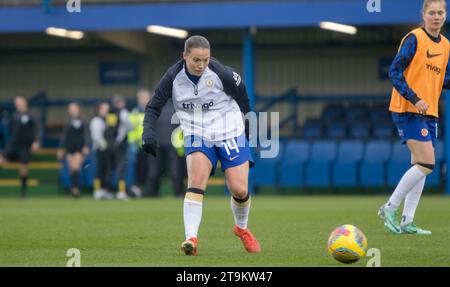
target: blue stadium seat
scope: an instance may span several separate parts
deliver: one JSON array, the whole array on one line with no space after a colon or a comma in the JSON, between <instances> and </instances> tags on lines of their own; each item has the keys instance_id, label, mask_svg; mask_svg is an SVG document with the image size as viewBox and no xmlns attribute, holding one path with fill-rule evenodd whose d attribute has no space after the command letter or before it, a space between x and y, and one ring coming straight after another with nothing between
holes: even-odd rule
<instances>
[{"instance_id":1,"label":"blue stadium seat","mask_svg":"<svg viewBox=\"0 0 450 287\"><path fill-rule=\"evenodd\" d=\"M326 128L325 137L328 139L337 140L344 139L347 135L347 125L345 121L335 121L337 122L332 122L328 123Z\"/></svg>"},{"instance_id":2,"label":"blue stadium seat","mask_svg":"<svg viewBox=\"0 0 450 287\"><path fill-rule=\"evenodd\" d=\"M365 140L369 138L371 133L371 125L369 121L357 121L349 125L349 138L352 139Z\"/></svg>"},{"instance_id":3,"label":"blue stadium seat","mask_svg":"<svg viewBox=\"0 0 450 287\"><path fill-rule=\"evenodd\" d=\"M66 188L70 188L71 184L71 180L69 168L68 164L66 160L61 160L61 167L59 171L59 182L61 187Z\"/></svg>"},{"instance_id":4,"label":"blue stadium seat","mask_svg":"<svg viewBox=\"0 0 450 287\"><path fill-rule=\"evenodd\" d=\"M363 161L360 168L360 182L361 186L365 187L380 186L385 186L386 182L386 162L390 159L392 147L391 142L387 141L378 140L376 141L371 141L367 142L366 147L364 153Z\"/></svg>"},{"instance_id":5,"label":"blue stadium seat","mask_svg":"<svg viewBox=\"0 0 450 287\"><path fill-rule=\"evenodd\" d=\"M379 122L381 120L389 121L391 119L391 115L388 109L388 105L389 106L386 102L386 104L378 105L372 106L374 107L369 108L368 114L371 121L373 123Z\"/></svg>"},{"instance_id":6,"label":"blue stadium seat","mask_svg":"<svg viewBox=\"0 0 450 287\"><path fill-rule=\"evenodd\" d=\"M363 121L367 121L369 117L368 116L368 110L367 106L359 104L352 104L354 105L349 105L346 110L345 116L346 120L350 125L356 122Z\"/></svg>"},{"instance_id":7,"label":"blue stadium seat","mask_svg":"<svg viewBox=\"0 0 450 287\"><path fill-rule=\"evenodd\" d=\"M281 161L279 172L280 179L279 183L281 187L298 187L303 186L305 182L304 175L304 170L305 162L308 161L310 152L310 142L305 141L292 140L294 141L289 141L286 145L285 151L282 162Z\"/></svg>"},{"instance_id":8,"label":"blue stadium seat","mask_svg":"<svg viewBox=\"0 0 450 287\"><path fill-rule=\"evenodd\" d=\"M280 140L279 148L279 152L277 156L272 158L260 158L260 152L256 155L255 160L255 164L253 172L254 177L253 182L255 186L274 186L278 185L278 166L282 157L284 150L284 143Z\"/></svg>"},{"instance_id":9,"label":"blue stadium seat","mask_svg":"<svg viewBox=\"0 0 450 287\"><path fill-rule=\"evenodd\" d=\"M337 158L333 165L332 180L334 186L357 186L359 182L359 174L358 170L359 164L363 157L364 149L364 145L362 141L344 141L339 144L337 155Z\"/></svg>"},{"instance_id":10,"label":"blue stadium seat","mask_svg":"<svg viewBox=\"0 0 450 287\"><path fill-rule=\"evenodd\" d=\"M440 162L444 161L444 146L445 148L444 141L442 140L437 140L435 148L435 158L436 162Z\"/></svg>"},{"instance_id":11,"label":"blue stadium seat","mask_svg":"<svg viewBox=\"0 0 450 287\"><path fill-rule=\"evenodd\" d=\"M338 121L344 120L345 108L340 104L330 104L326 106L325 106L322 112L321 120L324 122L328 123Z\"/></svg>"},{"instance_id":12,"label":"blue stadium seat","mask_svg":"<svg viewBox=\"0 0 450 287\"><path fill-rule=\"evenodd\" d=\"M312 143L311 150L310 160L306 166L306 176L305 180L307 186L314 187L329 187L331 184L331 162L336 158L337 144L335 141L317 141Z\"/></svg>"},{"instance_id":13,"label":"blue stadium seat","mask_svg":"<svg viewBox=\"0 0 450 287\"><path fill-rule=\"evenodd\" d=\"M393 146L392 152L392 156L388 163L387 168L387 182L388 186L396 186L405 172L411 167L411 154L407 146L398 141Z\"/></svg>"},{"instance_id":14,"label":"blue stadium seat","mask_svg":"<svg viewBox=\"0 0 450 287\"><path fill-rule=\"evenodd\" d=\"M381 121L373 122L373 136L375 139L386 140L391 140L394 136L394 129L395 127L393 123L388 121Z\"/></svg>"},{"instance_id":15,"label":"blue stadium seat","mask_svg":"<svg viewBox=\"0 0 450 287\"><path fill-rule=\"evenodd\" d=\"M317 119L307 119L303 126L303 138L304 138L308 140L312 140L319 139L323 137L323 124L321 120Z\"/></svg>"},{"instance_id":16,"label":"blue stadium seat","mask_svg":"<svg viewBox=\"0 0 450 287\"><path fill-rule=\"evenodd\" d=\"M443 177L442 172L442 168L444 161L444 141L442 140L438 140L435 147L435 168L432 173L427 176L426 182L426 186L434 187L438 187L441 186L442 178Z\"/></svg>"}]
</instances>

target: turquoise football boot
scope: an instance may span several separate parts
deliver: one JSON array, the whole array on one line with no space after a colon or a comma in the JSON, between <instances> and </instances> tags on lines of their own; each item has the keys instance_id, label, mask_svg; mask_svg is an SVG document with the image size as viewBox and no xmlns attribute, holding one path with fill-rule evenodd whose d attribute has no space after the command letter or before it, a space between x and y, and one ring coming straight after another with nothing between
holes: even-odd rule
<instances>
[{"instance_id":1,"label":"turquoise football boot","mask_svg":"<svg viewBox=\"0 0 450 287\"><path fill-rule=\"evenodd\" d=\"M426 235L430 235L433 233L429 230L427 230L417 227L414 222L412 222L405 225L401 226L401 230L402 234L409 234Z\"/></svg>"},{"instance_id":2,"label":"turquoise football boot","mask_svg":"<svg viewBox=\"0 0 450 287\"><path fill-rule=\"evenodd\" d=\"M384 225L391 233L396 234L402 234L401 229L397 219L397 211L392 211L385 208L385 204L381 206L378 212L378 214L383 221L384 221Z\"/></svg>"}]
</instances>

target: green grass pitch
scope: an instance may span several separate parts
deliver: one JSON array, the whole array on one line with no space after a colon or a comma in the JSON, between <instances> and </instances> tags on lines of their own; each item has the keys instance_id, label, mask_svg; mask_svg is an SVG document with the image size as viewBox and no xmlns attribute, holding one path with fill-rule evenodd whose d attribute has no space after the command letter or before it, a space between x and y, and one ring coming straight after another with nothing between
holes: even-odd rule
<instances>
[{"instance_id":1,"label":"green grass pitch","mask_svg":"<svg viewBox=\"0 0 450 287\"><path fill-rule=\"evenodd\" d=\"M392 235L385 229L376 214L379 207L388 196L264 196L253 197L249 226L262 245L262 254L247 254L239 240L232 232L233 221L228 198L223 196L206 196L204 202L203 217L199 233L199 257L184 256L179 247L184 238L184 230L182 216L182 200L166 196L156 199L143 199L126 201L96 201L87 196L77 200L61 196L52 198L32 197L22 200L15 198L0 198L0 266L65 266L68 259L66 253L69 248L78 248L81 252L81 266L282 266L345 266L328 255L326 246L329 233L339 225L348 223L356 225L365 233L370 248L378 248L381 252L381 266L449 266L450 234L450 197L434 196L423 196L416 215L417 224L433 231L432 236ZM369 258L364 258L351 266L365 266Z\"/></svg>"}]
</instances>

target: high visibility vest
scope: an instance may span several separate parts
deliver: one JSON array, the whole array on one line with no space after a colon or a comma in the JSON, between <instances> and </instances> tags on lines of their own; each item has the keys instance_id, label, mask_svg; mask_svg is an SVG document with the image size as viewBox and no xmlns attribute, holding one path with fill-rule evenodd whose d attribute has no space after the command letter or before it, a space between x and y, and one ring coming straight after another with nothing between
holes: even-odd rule
<instances>
[{"instance_id":1,"label":"high visibility vest","mask_svg":"<svg viewBox=\"0 0 450 287\"><path fill-rule=\"evenodd\" d=\"M184 149L184 139L183 132L181 128L182 127L177 127L172 131L171 140L172 145L175 149L177 152L178 156L182 157L185 154Z\"/></svg>"},{"instance_id":2,"label":"high visibility vest","mask_svg":"<svg viewBox=\"0 0 450 287\"><path fill-rule=\"evenodd\" d=\"M142 112L130 112L129 115L130 122L131 122L134 128L128 134L128 142L131 144L136 144L139 148L142 144L143 123L145 114Z\"/></svg>"}]
</instances>

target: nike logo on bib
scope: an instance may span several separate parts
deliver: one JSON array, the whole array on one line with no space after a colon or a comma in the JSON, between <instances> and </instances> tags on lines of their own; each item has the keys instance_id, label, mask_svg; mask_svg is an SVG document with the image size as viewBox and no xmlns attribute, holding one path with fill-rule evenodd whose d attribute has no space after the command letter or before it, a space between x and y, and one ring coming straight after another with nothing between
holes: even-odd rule
<instances>
[{"instance_id":1,"label":"nike logo on bib","mask_svg":"<svg viewBox=\"0 0 450 287\"><path fill-rule=\"evenodd\" d=\"M443 54L430 54L429 50L427 50L427 58L431 59L432 58L442 55Z\"/></svg>"}]
</instances>

